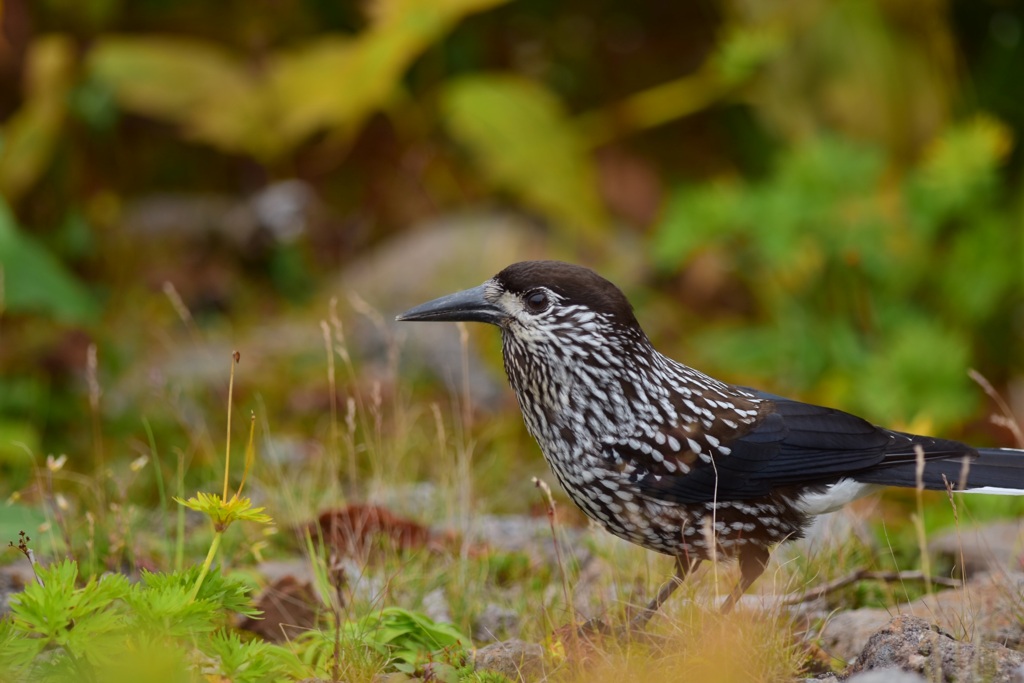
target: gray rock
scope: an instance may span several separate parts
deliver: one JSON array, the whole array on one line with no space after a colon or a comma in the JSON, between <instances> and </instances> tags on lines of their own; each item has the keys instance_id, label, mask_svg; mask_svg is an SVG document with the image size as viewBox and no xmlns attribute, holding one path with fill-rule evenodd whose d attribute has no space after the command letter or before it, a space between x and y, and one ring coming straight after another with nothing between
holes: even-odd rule
<instances>
[{"instance_id":1,"label":"gray rock","mask_svg":"<svg viewBox=\"0 0 1024 683\"><path fill-rule=\"evenodd\" d=\"M847 683L928 683L926 679L917 674L904 671L900 669L890 668L888 669L878 669L861 673L853 676L847 679Z\"/></svg>"},{"instance_id":2,"label":"gray rock","mask_svg":"<svg viewBox=\"0 0 1024 683\"><path fill-rule=\"evenodd\" d=\"M488 603L481 614L475 619L472 629L472 638L478 642L492 642L504 637L517 636L520 630L521 622L521 616L516 610L493 603Z\"/></svg>"},{"instance_id":3,"label":"gray rock","mask_svg":"<svg viewBox=\"0 0 1024 683\"><path fill-rule=\"evenodd\" d=\"M974 642L992 642L1011 647L1021 647L1024 643L1024 626L1018 616L1024 613L1024 573L995 572L976 576L963 588L947 589L888 610L869 608L841 612L829 618L821 632L821 645L832 656L848 661L853 660L863 648L873 633L887 623L894 613L925 615L944 629L958 637L965 637Z\"/></svg>"},{"instance_id":4,"label":"gray rock","mask_svg":"<svg viewBox=\"0 0 1024 683\"><path fill-rule=\"evenodd\" d=\"M964 589L950 589L922 597L909 605L911 613L924 615L958 637L965 637L974 642L994 641L1009 647L1019 647L1024 644L1024 627L1019 616L1024 613L1024 573L997 571L991 573L978 575L971 579Z\"/></svg>"},{"instance_id":5,"label":"gray rock","mask_svg":"<svg viewBox=\"0 0 1024 683\"><path fill-rule=\"evenodd\" d=\"M1020 570L1024 548L1024 520L1009 520L982 526L951 531L932 537L928 544L929 551L935 556L948 559L965 576L969 577L980 573L999 570Z\"/></svg>"},{"instance_id":6,"label":"gray rock","mask_svg":"<svg viewBox=\"0 0 1024 683\"><path fill-rule=\"evenodd\" d=\"M492 644L479 649L475 653L473 659L475 669L493 671L501 674L513 681L534 681L543 675L545 670L544 653L541 645L514 639Z\"/></svg>"},{"instance_id":7,"label":"gray rock","mask_svg":"<svg viewBox=\"0 0 1024 683\"><path fill-rule=\"evenodd\" d=\"M0 618L10 612L10 598L24 590L25 586L35 580L31 567L27 561L20 561L14 564L0 567Z\"/></svg>"},{"instance_id":8,"label":"gray rock","mask_svg":"<svg viewBox=\"0 0 1024 683\"><path fill-rule=\"evenodd\" d=\"M864 648L872 635L890 620L893 614L884 609L870 608L863 608L837 613L829 617L822 629L820 636L820 645L832 657L848 662L854 661Z\"/></svg>"},{"instance_id":9,"label":"gray rock","mask_svg":"<svg viewBox=\"0 0 1024 683\"><path fill-rule=\"evenodd\" d=\"M451 623L452 621L449 604L442 588L436 588L422 597L422 610L429 618L438 623Z\"/></svg>"},{"instance_id":10,"label":"gray rock","mask_svg":"<svg viewBox=\"0 0 1024 683\"><path fill-rule=\"evenodd\" d=\"M153 194L130 202L126 205L122 220L123 228L128 234L149 239L167 238L195 240L207 235L216 235L239 247L246 247L261 231L281 243L292 242L305 231L314 214L323 208L313 188L303 181L293 179L270 184L251 196L243 199L226 195L190 193L175 193Z\"/></svg>"},{"instance_id":11,"label":"gray rock","mask_svg":"<svg viewBox=\"0 0 1024 683\"><path fill-rule=\"evenodd\" d=\"M509 552L522 552L539 561L552 565L557 561L550 523L546 517L531 517L523 515L480 515L472 520L467 533L468 540L472 542L487 545L493 549ZM587 530L562 525L558 528L558 540L564 558L574 558L580 564L585 564L590 555L585 542Z\"/></svg>"},{"instance_id":12,"label":"gray rock","mask_svg":"<svg viewBox=\"0 0 1024 683\"><path fill-rule=\"evenodd\" d=\"M981 680L1006 683L1016 680L1014 676L1024 662L1024 654L1002 646L979 645L958 641L950 634L918 617L902 615L893 618L887 625L873 635L856 663L847 670L849 674L895 668L923 675L927 680L964 681Z\"/></svg>"}]
</instances>

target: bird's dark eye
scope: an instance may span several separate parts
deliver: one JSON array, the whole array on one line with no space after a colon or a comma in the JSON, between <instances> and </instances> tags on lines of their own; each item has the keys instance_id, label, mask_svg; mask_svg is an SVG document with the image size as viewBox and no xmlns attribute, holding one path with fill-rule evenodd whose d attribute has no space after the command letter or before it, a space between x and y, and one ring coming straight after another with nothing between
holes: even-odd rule
<instances>
[{"instance_id":1,"label":"bird's dark eye","mask_svg":"<svg viewBox=\"0 0 1024 683\"><path fill-rule=\"evenodd\" d=\"M541 290L537 290L527 294L525 298L525 303L528 310L534 313L539 313L548 308L550 302L547 293Z\"/></svg>"}]
</instances>

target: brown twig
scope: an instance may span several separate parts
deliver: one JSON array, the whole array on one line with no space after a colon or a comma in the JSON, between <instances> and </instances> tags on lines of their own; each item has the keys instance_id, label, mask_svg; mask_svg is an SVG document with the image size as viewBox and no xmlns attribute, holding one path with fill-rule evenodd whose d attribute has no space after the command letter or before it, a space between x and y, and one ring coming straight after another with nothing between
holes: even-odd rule
<instances>
[{"instance_id":1,"label":"brown twig","mask_svg":"<svg viewBox=\"0 0 1024 683\"><path fill-rule=\"evenodd\" d=\"M923 581L932 585L939 585L949 587L958 587L962 585L961 581L952 578L940 576L933 576L917 570L911 571L876 571L861 569L797 595L786 598L782 603L786 605L796 605L812 601L823 597L857 582L867 580L889 582Z\"/></svg>"}]
</instances>

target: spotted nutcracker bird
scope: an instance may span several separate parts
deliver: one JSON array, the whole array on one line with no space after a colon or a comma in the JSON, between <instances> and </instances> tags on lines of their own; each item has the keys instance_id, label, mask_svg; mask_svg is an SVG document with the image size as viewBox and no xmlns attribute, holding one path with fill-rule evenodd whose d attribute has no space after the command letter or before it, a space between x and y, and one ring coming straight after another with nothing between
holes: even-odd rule
<instances>
[{"instance_id":1,"label":"spotted nutcracker bird","mask_svg":"<svg viewBox=\"0 0 1024 683\"><path fill-rule=\"evenodd\" d=\"M641 328L625 295L613 284L587 268L555 261L531 261L512 264L482 285L425 303L398 315L399 321L477 321L496 325L501 329L504 366L527 426L563 488L582 511L614 535L641 546L676 558L676 573L633 623L641 628L695 566L705 559L737 557L742 577L722 608L727 612L763 572L773 545L801 537L814 516L835 510L882 485L945 489L1024 494L1024 450L973 448L959 442L889 430L847 413L721 382L657 352ZM923 472L917 474L918 453L923 454Z\"/></svg>"}]
</instances>

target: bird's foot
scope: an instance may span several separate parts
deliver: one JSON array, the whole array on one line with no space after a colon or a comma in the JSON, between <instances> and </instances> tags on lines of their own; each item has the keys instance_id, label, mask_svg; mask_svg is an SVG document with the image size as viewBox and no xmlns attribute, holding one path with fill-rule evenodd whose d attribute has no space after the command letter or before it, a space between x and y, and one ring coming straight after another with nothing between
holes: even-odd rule
<instances>
[{"instance_id":1,"label":"bird's foot","mask_svg":"<svg viewBox=\"0 0 1024 683\"><path fill-rule=\"evenodd\" d=\"M630 634L640 634L644 633L647 625L651 619L656 613L656 611L649 608L644 608L629 621L628 630Z\"/></svg>"}]
</instances>

